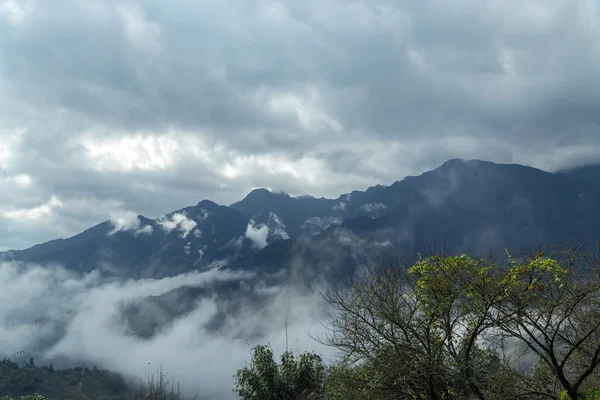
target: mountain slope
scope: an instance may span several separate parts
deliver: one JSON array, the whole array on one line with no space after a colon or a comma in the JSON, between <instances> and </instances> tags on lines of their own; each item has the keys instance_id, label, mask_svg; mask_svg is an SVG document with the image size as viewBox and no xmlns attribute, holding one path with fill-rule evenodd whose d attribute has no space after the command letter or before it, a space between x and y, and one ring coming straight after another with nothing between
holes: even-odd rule
<instances>
[{"instance_id":1,"label":"mountain slope","mask_svg":"<svg viewBox=\"0 0 600 400\"><path fill-rule=\"evenodd\" d=\"M596 190L600 190L600 163L598 164L592 164L570 169L558 171L557 174L565 176L577 180Z\"/></svg>"},{"instance_id":2,"label":"mountain slope","mask_svg":"<svg viewBox=\"0 0 600 400\"><path fill-rule=\"evenodd\" d=\"M117 276L149 276L156 277L169 276L195 269L209 269L214 262L218 266L223 264L230 258L245 256L252 251L252 241L245 237L248 219L233 209L205 200L194 206L178 210L155 220L136 215L137 220L125 226L117 227L114 222L106 221L70 238L54 240L25 250L4 252L0 255L4 260L43 263L58 263L69 269L81 272L89 272L97 268L106 275Z\"/></svg>"},{"instance_id":3,"label":"mountain slope","mask_svg":"<svg viewBox=\"0 0 600 400\"><path fill-rule=\"evenodd\" d=\"M600 198L597 190L591 190L582 183L563 176L551 174L534 168L511 164L500 165L487 162L454 160L416 178L409 178L399 183L398 188L405 193L412 193L412 197L405 197L405 203L398 206L385 217L377 219L375 226L379 229L401 226L408 230L413 225L415 230L409 234L414 238L432 240L435 235L448 243L451 248L470 250L490 248L495 243L500 246L517 246L528 247L548 241L597 239L600 232L600 212L597 208ZM497 240L487 240L486 235L496 236Z\"/></svg>"},{"instance_id":4,"label":"mountain slope","mask_svg":"<svg viewBox=\"0 0 600 400\"><path fill-rule=\"evenodd\" d=\"M41 367L29 364L20 366L15 362L3 359L0 363L0 396L9 396L15 398L36 393L46 396L50 399L60 399L83 400L95 399L112 400L128 400L132 398L133 390L124 377L116 373L94 367L92 369L79 367L64 369L55 369L51 366L45 366Z\"/></svg>"},{"instance_id":5,"label":"mountain slope","mask_svg":"<svg viewBox=\"0 0 600 400\"><path fill-rule=\"evenodd\" d=\"M259 223L268 224L272 214L277 215L286 229L287 236L296 237L303 235L310 235L318 233L327 225L339 221L345 214L335 208L336 200L321 198L315 198L310 196L292 197L284 193L273 193L266 189L255 189L239 202L233 203L230 207Z\"/></svg>"},{"instance_id":6,"label":"mountain slope","mask_svg":"<svg viewBox=\"0 0 600 400\"><path fill-rule=\"evenodd\" d=\"M383 252L406 255L422 251L433 241L451 251L482 252L529 248L549 242L572 240L594 242L600 238L600 190L591 184L596 170L554 174L515 164L498 164L476 160L450 160L436 169L417 176L409 176L388 186L375 186L363 191L354 191L334 199L315 198L310 196L294 197L261 189L253 190L246 198L227 207L206 200L155 219L138 216L121 221L101 223L71 238L55 240L24 250L0 253L0 259L41 263L56 262L76 271L87 272L97 268L106 275L163 277L197 269L202 270L226 266L235 269L248 269L276 272L301 265L304 276L338 277L341 269L351 270L355 264L373 260Z\"/></svg>"},{"instance_id":7,"label":"mountain slope","mask_svg":"<svg viewBox=\"0 0 600 400\"><path fill-rule=\"evenodd\" d=\"M385 215L375 218L360 216L343 220L342 226L332 226L313 239L313 249L326 249L320 253L323 258L342 247L344 252L362 254L360 259L376 261L379 255L386 253L410 258L418 252L427 252L434 246L453 252L469 252L503 254L505 247L515 251L526 250L552 242L577 241L593 244L600 239L600 193L590 188L583 182L565 176L548 173L534 168L511 164L502 165L476 160L450 160L438 168L416 177L408 177L387 187L377 189L377 200L390 209ZM311 264L315 257L295 258L294 246L290 244L288 252L271 250L279 244L271 244L245 263L244 268L271 270L292 265L291 260L296 264ZM357 210L361 202L352 203L352 197L366 196L365 191L349 198L347 208ZM335 269L352 267L346 258L344 266L331 266ZM373 202L375 197L370 195L365 201Z\"/></svg>"}]
</instances>

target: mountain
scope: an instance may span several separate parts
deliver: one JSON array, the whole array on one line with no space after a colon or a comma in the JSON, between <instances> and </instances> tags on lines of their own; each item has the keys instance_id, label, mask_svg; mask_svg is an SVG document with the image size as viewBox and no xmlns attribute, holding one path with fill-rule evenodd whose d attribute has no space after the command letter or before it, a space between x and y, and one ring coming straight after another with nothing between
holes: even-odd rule
<instances>
[{"instance_id":1,"label":"mountain","mask_svg":"<svg viewBox=\"0 0 600 400\"><path fill-rule=\"evenodd\" d=\"M239 313L259 313L275 294L272 290L290 284L297 290L305 290L329 282L338 283L362 265L375 263L387 255L411 264L418 255L444 248L447 252L491 253L502 257L506 247L515 253L553 242L579 241L592 246L600 239L600 190L596 188L594 179L580 172L550 173L522 165L500 164L477 160L450 160L437 168L417 176L409 176L388 186L377 185L364 191L354 191L334 199L316 198L308 196L295 197L262 189L254 190L239 202L225 206L206 200L155 219L133 214L106 221L70 238L55 240L26 249L0 253L0 259L46 264L59 263L71 270L83 273L98 269L103 276L120 278L141 277L159 278L196 270L220 270L225 278L213 282L179 287L161 295L129 300L121 305L120 315L131 335L146 338L153 336L175 318L189 313L201 298L210 298L216 302L218 314L206 324L209 329L220 329L227 317Z\"/></svg>"},{"instance_id":2,"label":"mountain","mask_svg":"<svg viewBox=\"0 0 600 400\"><path fill-rule=\"evenodd\" d=\"M438 168L415 177L408 177L387 187L378 187L340 197L337 201L346 200L345 211L354 217L344 219L341 224L328 227L302 247L302 251L288 243L288 252L281 251L279 244L269 245L251 258L224 268L242 268L266 271L296 264L315 265L315 259L330 259L332 253L340 253L362 262L376 262L378 256L384 253L409 259L416 254L444 248L450 252L490 253L502 256L506 248L516 252L524 251L549 243L568 241L585 242L592 246L600 237L600 191L581 180L515 164L498 164L477 160L450 160ZM376 219L360 212L374 203L387 212ZM343 260L343 268L350 268L353 264L347 258Z\"/></svg>"},{"instance_id":3,"label":"mountain","mask_svg":"<svg viewBox=\"0 0 600 400\"><path fill-rule=\"evenodd\" d=\"M504 248L525 249L551 242L570 240L594 242L600 238L600 189L597 185L598 166L554 174L517 164L497 164L485 161L455 159L418 176L409 176L388 186L377 185L364 191L356 191L331 199L306 196L295 197L262 189L255 189L243 199L226 207L207 200L154 219L134 215L115 221L105 221L71 238L54 240L28 249L0 253L0 259L41 263L60 263L73 270L87 272L96 269L109 276L126 276L163 277L193 270L204 270L216 268L256 271L265 274L284 270L309 283L316 279L337 279L358 264L373 262L380 254L411 255L426 251L432 242L451 251L502 252Z\"/></svg>"},{"instance_id":4,"label":"mountain","mask_svg":"<svg viewBox=\"0 0 600 400\"><path fill-rule=\"evenodd\" d=\"M273 193L266 189L256 189L251 192L241 201L231 204L230 207L259 223L269 224L269 220L273 214L277 215L291 237L308 236L314 236L330 226L339 225L343 219L361 216L379 217L386 214L389 207L395 205L401 196L394 186L390 188L379 184L364 191L355 191L341 195L337 199L315 198L309 195L293 197L285 193Z\"/></svg>"},{"instance_id":5,"label":"mountain","mask_svg":"<svg viewBox=\"0 0 600 400\"><path fill-rule=\"evenodd\" d=\"M158 219L149 219L141 215L129 217L129 222L122 226L110 221L106 221L68 239L58 239L23 250L0 253L3 260L42 263L59 263L69 269L81 272L89 272L97 268L105 275L118 276L157 277L170 276L196 269L209 269L215 266L221 266L229 259L246 256L252 252L253 242L245 236L248 225L248 219L233 209L205 200L194 206L184 208L170 213Z\"/></svg>"},{"instance_id":6,"label":"mountain","mask_svg":"<svg viewBox=\"0 0 600 400\"><path fill-rule=\"evenodd\" d=\"M600 163L598 164L592 164L570 169L562 170L558 171L557 174L565 176L574 179L578 180L583 183L584 183L589 187L593 187L598 190L600 190Z\"/></svg>"},{"instance_id":7,"label":"mountain","mask_svg":"<svg viewBox=\"0 0 600 400\"><path fill-rule=\"evenodd\" d=\"M273 193L266 189L255 189L239 202L233 203L230 207L238 211L247 217L258 223L274 225L273 215L276 215L287 233L287 237L296 237L304 235L311 235L319 233L323 227L340 220L344 213L334 209L335 201L331 199L317 198L310 196L292 197L284 193Z\"/></svg>"},{"instance_id":8,"label":"mountain","mask_svg":"<svg viewBox=\"0 0 600 400\"><path fill-rule=\"evenodd\" d=\"M494 247L527 248L545 243L569 240L597 240L600 236L600 212L596 209L600 199L599 192L583 183L567 177L548 173L534 168L511 164L499 165L490 162L451 160L435 170L416 177L410 177L396 184L396 190L406 195L396 197L401 201L385 216L374 219L371 224L353 224L349 221L345 225L360 233L394 229L400 229L401 239L398 244L423 239L428 241L437 237L456 251L485 251Z\"/></svg>"}]
</instances>

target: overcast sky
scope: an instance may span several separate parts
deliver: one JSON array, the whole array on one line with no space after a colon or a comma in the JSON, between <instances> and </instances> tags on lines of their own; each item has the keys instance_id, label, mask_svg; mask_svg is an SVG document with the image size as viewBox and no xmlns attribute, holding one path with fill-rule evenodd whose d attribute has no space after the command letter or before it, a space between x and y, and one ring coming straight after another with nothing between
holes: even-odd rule
<instances>
[{"instance_id":1,"label":"overcast sky","mask_svg":"<svg viewBox=\"0 0 600 400\"><path fill-rule=\"evenodd\" d=\"M501 162L517 162L548 170L600 161L600 2L593 0L408 0L404 1L294 0L148 0L140 1L38 0L0 0L0 250L26 247L52 238L69 236L127 209L151 217L209 198L225 205L241 198L254 187L266 187L295 194L336 197L345 192L394 181L433 168L451 158L475 158Z\"/></svg>"}]
</instances>

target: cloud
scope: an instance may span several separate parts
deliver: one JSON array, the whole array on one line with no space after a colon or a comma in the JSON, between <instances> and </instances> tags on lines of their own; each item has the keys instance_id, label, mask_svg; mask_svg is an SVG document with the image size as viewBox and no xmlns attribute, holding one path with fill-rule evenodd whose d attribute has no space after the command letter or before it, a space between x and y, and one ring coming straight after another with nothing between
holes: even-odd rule
<instances>
[{"instance_id":1,"label":"cloud","mask_svg":"<svg viewBox=\"0 0 600 400\"><path fill-rule=\"evenodd\" d=\"M286 226L277 214L271 213L269 215L268 223L270 231L269 234L277 239L281 239L285 240L290 238L286 231Z\"/></svg>"},{"instance_id":2,"label":"cloud","mask_svg":"<svg viewBox=\"0 0 600 400\"><path fill-rule=\"evenodd\" d=\"M346 203L341 201L334 205L332 209L335 211L344 211L346 206Z\"/></svg>"},{"instance_id":3,"label":"cloud","mask_svg":"<svg viewBox=\"0 0 600 400\"><path fill-rule=\"evenodd\" d=\"M32 184L32 179L29 175L25 174L20 174L9 178L19 187L30 187Z\"/></svg>"},{"instance_id":4,"label":"cloud","mask_svg":"<svg viewBox=\"0 0 600 400\"><path fill-rule=\"evenodd\" d=\"M171 215L163 217L157 220L157 222L161 227L164 230L169 233L174 230L177 231L177 230L181 232L181 237L184 238L197 226L197 222L193 220L188 218L184 213L175 213Z\"/></svg>"},{"instance_id":5,"label":"cloud","mask_svg":"<svg viewBox=\"0 0 600 400\"><path fill-rule=\"evenodd\" d=\"M144 234L145 235L151 235L153 231L153 227L149 225L146 225L144 226L136 231L135 231L134 235Z\"/></svg>"},{"instance_id":6,"label":"cloud","mask_svg":"<svg viewBox=\"0 0 600 400\"><path fill-rule=\"evenodd\" d=\"M49 201L41 205L29 208L16 209L8 210L2 212L2 216L8 219L15 220L38 220L49 216L55 212L55 209L63 206L63 204L56 196L52 196Z\"/></svg>"},{"instance_id":7,"label":"cloud","mask_svg":"<svg viewBox=\"0 0 600 400\"><path fill-rule=\"evenodd\" d=\"M135 49L139 49L145 51L157 51L160 45L160 28L157 23L147 20L143 13L139 8L131 6L117 5L116 9L123 23L124 33L126 39Z\"/></svg>"},{"instance_id":8,"label":"cloud","mask_svg":"<svg viewBox=\"0 0 600 400\"><path fill-rule=\"evenodd\" d=\"M32 5L30 1L26 0L21 1L13 0L0 0L0 17L5 17L8 22L14 25L18 25L22 23L26 20L28 13L32 11Z\"/></svg>"},{"instance_id":9,"label":"cloud","mask_svg":"<svg viewBox=\"0 0 600 400\"><path fill-rule=\"evenodd\" d=\"M78 141L85 149L92 168L102 171L152 170L168 168L173 162L173 158L179 148L180 143L176 140L167 136L143 135L136 135L129 137L124 137L112 139L105 139L88 136L82 138Z\"/></svg>"},{"instance_id":10,"label":"cloud","mask_svg":"<svg viewBox=\"0 0 600 400\"><path fill-rule=\"evenodd\" d=\"M76 303L78 294L84 292L99 283L99 274L95 272L81 278L59 267L51 266L41 267L16 263L0 263L0 285L1 289L0 298L0 321L2 321L0 329L0 340L7 345L2 351L12 353L23 350L30 352L38 352L43 350L44 346L50 346L63 332L72 306L71 302Z\"/></svg>"},{"instance_id":11,"label":"cloud","mask_svg":"<svg viewBox=\"0 0 600 400\"><path fill-rule=\"evenodd\" d=\"M330 197L424 172L454 157L531 165L548 171L600 161L599 114L600 95L595 86L600 58L598 48L598 4L588 1L466 1L460 5L438 0L395 2L345 1L285 3L270 1L196 2L147 0L90 2L63 0L57 2L0 0L0 109L5 111L0 119L0 203L8 210L26 210L42 205L55 195L65 206L54 209L46 224L33 229L25 218L3 219L7 232L0 231L0 247L25 247L57 237L73 235L123 209L153 218L207 198L226 205L241 199L255 186L291 193ZM69 214L71 202L88 202L90 213Z\"/></svg>"},{"instance_id":12,"label":"cloud","mask_svg":"<svg viewBox=\"0 0 600 400\"><path fill-rule=\"evenodd\" d=\"M330 218L311 217L304 221L301 226L304 229L308 230L310 234L314 236L320 233L326 229L330 226L334 224L338 224L342 221L340 218L336 218L328 217Z\"/></svg>"},{"instance_id":13,"label":"cloud","mask_svg":"<svg viewBox=\"0 0 600 400\"><path fill-rule=\"evenodd\" d=\"M370 213L376 214L387 209L387 205L380 203L368 203L358 207L358 210L364 211L368 214L372 214Z\"/></svg>"},{"instance_id":14,"label":"cloud","mask_svg":"<svg viewBox=\"0 0 600 400\"><path fill-rule=\"evenodd\" d=\"M161 296L175 289L189 286L208 287L216 283L251 279L251 275L230 273L214 270L202 273L192 273L169 278L133 280L118 282L103 281L97 273L80 276L71 273L57 266L50 268L19 264L1 263L0 271L0 339L4 345L2 351L8 355L23 349L27 358L33 355L38 363L51 362L56 366L61 362L95 365L135 377L143 377L148 362L155 370L161 365L181 383L184 392L212 399L233 399L233 374L249 360L249 349L243 339L251 343L271 343L276 353L280 354L286 347L286 314L288 319L289 345L291 349L316 350L328 359L333 356L331 351L319 345L306 335L307 330L313 333L321 332L320 320L323 316L323 305L317 293L299 291L289 287L270 287L246 285L247 294L266 296L267 301L256 310L249 302L241 301L236 317L226 317L223 331L213 332L205 326L218 315L223 303L217 298L209 296L191 304L190 311L171 320L154 336L146 338L133 335L122 318L123 305L150 296ZM148 303L147 314L141 314L141 318L151 319L164 312ZM174 296L172 302L180 302Z\"/></svg>"},{"instance_id":15,"label":"cloud","mask_svg":"<svg viewBox=\"0 0 600 400\"><path fill-rule=\"evenodd\" d=\"M251 240L256 248L264 248L267 244L267 240L269 233L269 226L262 224L256 224L251 220L248 225L244 236Z\"/></svg>"},{"instance_id":16,"label":"cloud","mask_svg":"<svg viewBox=\"0 0 600 400\"><path fill-rule=\"evenodd\" d=\"M113 226L113 230L108 233L108 236L114 235L116 233L122 231L132 231L135 237L141 234L151 235L153 231L153 227L150 225L141 226L141 222L137 214L130 211L126 211L121 213L115 214L112 215L109 221Z\"/></svg>"}]
</instances>

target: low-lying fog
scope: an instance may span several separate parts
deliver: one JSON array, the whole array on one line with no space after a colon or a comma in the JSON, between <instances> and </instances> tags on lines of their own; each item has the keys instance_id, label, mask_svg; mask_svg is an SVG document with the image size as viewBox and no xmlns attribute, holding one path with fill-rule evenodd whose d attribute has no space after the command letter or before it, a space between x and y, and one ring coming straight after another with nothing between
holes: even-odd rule
<instances>
[{"instance_id":1,"label":"low-lying fog","mask_svg":"<svg viewBox=\"0 0 600 400\"><path fill-rule=\"evenodd\" d=\"M318 334L324 329L322 324L324 307L318 289L308 292L292 287L267 287L253 286L248 290L264 299L259 308L243 301L237 303L235 315L226 314L218 329L210 328L210 323L222 309L216 295L202 296L181 316L163 316L161 329L150 336L135 335L123 316L123 305L150 296L157 296L184 286L210 286L216 283L251 278L251 276L214 270L202 273L192 273L156 280L152 279L117 281L107 281L95 272L81 276L72 273L59 266L44 266L15 263L0 263L0 357L8 357L21 350L27 358L34 357L38 365L53 363L55 367L77 365L95 366L116 371L131 377L144 377L148 363L156 369L161 366L180 383L186 393L212 399L233 399L234 373L250 359L250 346L259 343L270 343L278 357L285 348L287 319L289 348L316 351L329 360L333 358L333 350L314 341L307 333ZM154 310L148 305L136 318L156 320L164 310Z\"/></svg>"}]
</instances>

